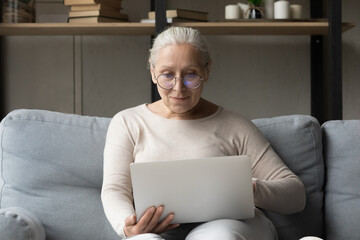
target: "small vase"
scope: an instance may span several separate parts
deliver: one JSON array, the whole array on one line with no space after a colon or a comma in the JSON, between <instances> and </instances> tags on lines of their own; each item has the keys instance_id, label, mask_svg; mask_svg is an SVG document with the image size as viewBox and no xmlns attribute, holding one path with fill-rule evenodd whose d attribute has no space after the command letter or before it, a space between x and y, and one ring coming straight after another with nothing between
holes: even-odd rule
<instances>
[{"instance_id":1,"label":"small vase","mask_svg":"<svg viewBox=\"0 0 360 240\"><path fill-rule=\"evenodd\" d=\"M250 10L249 8L249 19L258 19L262 18L262 16L261 11L255 8L251 8Z\"/></svg>"}]
</instances>

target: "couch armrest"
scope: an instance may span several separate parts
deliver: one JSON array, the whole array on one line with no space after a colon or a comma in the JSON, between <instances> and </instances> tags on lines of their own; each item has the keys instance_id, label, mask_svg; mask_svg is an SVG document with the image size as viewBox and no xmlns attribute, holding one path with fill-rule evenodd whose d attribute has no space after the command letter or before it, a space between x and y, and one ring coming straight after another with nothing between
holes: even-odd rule
<instances>
[{"instance_id":1,"label":"couch armrest","mask_svg":"<svg viewBox=\"0 0 360 240\"><path fill-rule=\"evenodd\" d=\"M39 220L35 215L24 209L17 207L13 207L11 208L6 208L0 209L0 239L5 239L28 240L45 240L45 231L42 225Z\"/></svg>"}]
</instances>

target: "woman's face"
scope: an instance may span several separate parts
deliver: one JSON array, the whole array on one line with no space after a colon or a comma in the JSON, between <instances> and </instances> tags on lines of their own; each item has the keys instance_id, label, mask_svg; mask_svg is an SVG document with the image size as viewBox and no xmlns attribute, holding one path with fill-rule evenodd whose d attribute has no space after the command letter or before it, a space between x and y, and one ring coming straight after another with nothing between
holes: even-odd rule
<instances>
[{"instance_id":1,"label":"woman's face","mask_svg":"<svg viewBox=\"0 0 360 240\"><path fill-rule=\"evenodd\" d=\"M171 89L167 90L162 88L158 85L157 88L162 100L162 103L165 108L166 114L171 115L191 113L194 108L199 102L200 100L204 82L207 82L208 74L207 68L203 65L201 53L193 46L189 44L182 44L180 45L169 45L163 48L159 52L155 66L151 66L152 80L156 84L156 78L161 74L172 74L177 77L175 86ZM182 77L188 73L195 73L201 76L203 80L200 86L196 89L190 89L186 88L182 81Z\"/></svg>"}]
</instances>

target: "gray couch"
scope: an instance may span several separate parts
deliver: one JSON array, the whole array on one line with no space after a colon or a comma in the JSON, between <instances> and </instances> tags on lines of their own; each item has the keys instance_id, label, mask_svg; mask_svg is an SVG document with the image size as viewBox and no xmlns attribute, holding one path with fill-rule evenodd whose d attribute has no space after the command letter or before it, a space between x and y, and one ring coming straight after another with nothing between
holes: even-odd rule
<instances>
[{"instance_id":1,"label":"gray couch","mask_svg":"<svg viewBox=\"0 0 360 240\"><path fill-rule=\"evenodd\" d=\"M48 240L112 240L119 239L105 217L100 198L102 179L102 159L105 137L110 119L67 114L38 110L17 110L10 113L2 120L0 128L0 240L11 240L33 239L35 230L45 233ZM327 122L322 126L311 116L293 115L264 119L258 119L253 121L269 140L275 150L285 162L303 181L306 186L307 200L305 209L299 213L285 216L270 212L265 212L276 226L280 239L286 240L297 239L309 235L338 240L360 239L360 120L336 121Z\"/></svg>"}]
</instances>

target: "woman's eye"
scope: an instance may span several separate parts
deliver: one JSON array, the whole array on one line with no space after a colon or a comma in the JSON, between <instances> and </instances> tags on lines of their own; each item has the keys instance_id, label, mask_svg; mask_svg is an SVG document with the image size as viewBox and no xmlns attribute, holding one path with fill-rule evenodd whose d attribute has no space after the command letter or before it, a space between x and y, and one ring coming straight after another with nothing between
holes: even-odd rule
<instances>
[{"instance_id":1,"label":"woman's eye","mask_svg":"<svg viewBox=\"0 0 360 240\"><path fill-rule=\"evenodd\" d=\"M185 77L189 79L196 78L198 75L195 73L188 73L184 76L187 76Z\"/></svg>"},{"instance_id":2,"label":"woman's eye","mask_svg":"<svg viewBox=\"0 0 360 240\"><path fill-rule=\"evenodd\" d=\"M174 77L174 75L170 73L169 73L162 74L163 77L167 79L173 79Z\"/></svg>"}]
</instances>

